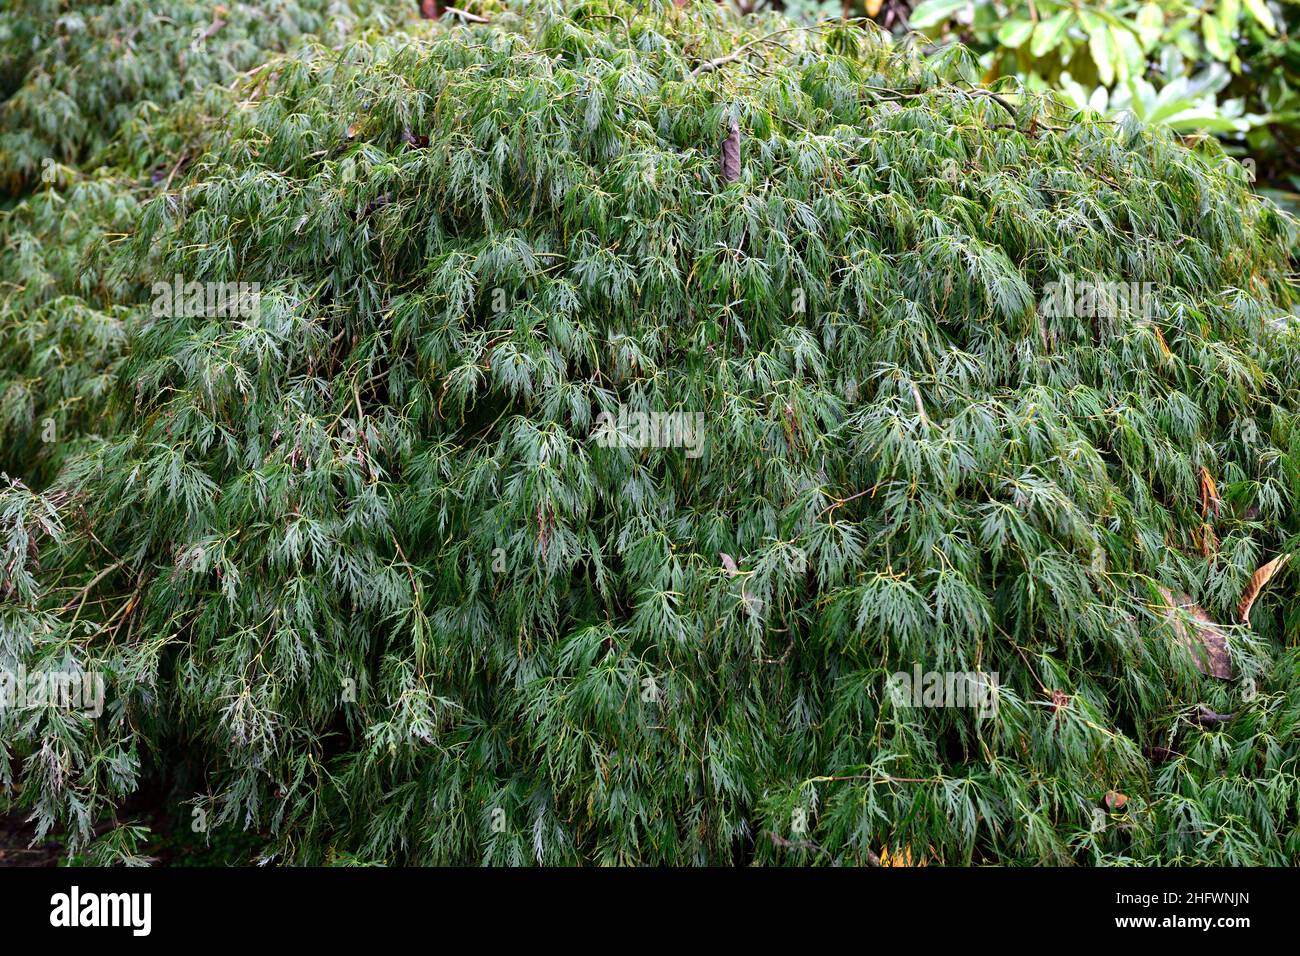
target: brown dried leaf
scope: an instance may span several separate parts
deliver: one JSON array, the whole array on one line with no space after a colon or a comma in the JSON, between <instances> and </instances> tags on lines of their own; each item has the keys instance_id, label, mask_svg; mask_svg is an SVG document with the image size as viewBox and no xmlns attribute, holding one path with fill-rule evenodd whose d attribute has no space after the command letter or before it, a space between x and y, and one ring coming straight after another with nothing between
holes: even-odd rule
<instances>
[{"instance_id":1,"label":"brown dried leaf","mask_svg":"<svg viewBox=\"0 0 1300 956\"><path fill-rule=\"evenodd\" d=\"M1191 718L1194 722L1207 729L1211 728L1216 724L1229 722L1235 717L1237 713L1221 714L1202 704L1198 708Z\"/></svg>"},{"instance_id":2,"label":"brown dried leaf","mask_svg":"<svg viewBox=\"0 0 1300 956\"><path fill-rule=\"evenodd\" d=\"M1164 356L1169 357L1172 355L1171 351L1161 329L1157 326L1153 326L1161 351Z\"/></svg>"},{"instance_id":3,"label":"brown dried leaf","mask_svg":"<svg viewBox=\"0 0 1300 956\"><path fill-rule=\"evenodd\" d=\"M1164 600L1163 614L1173 628L1178 642L1188 649L1197 668L1203 674L1222 679L1232 679L1232 669L1227 647L1226 633L1210 616L1185 593L1174 595L1168 588L1160 587L1159 590ZM1186 625L1189 617L1192 624L1191 633Z\"/></svg>"},{"instance_id":4,"label":"brown dried leaf","mask_svg":"<svg viewBox=\"0 0 1300 956\"><path fill-rule=\"evenodd\" d=\"M403 142L414 148L426 148L429 144L429 137L424 135L419 135L413 134L409 128L404 128L401 137Z\"/></svg>"},{"instance_id":5,"label":"brown dried leaf","mask_svg":"<svg viewBox=\"0 0 1300 956\"><path fill-rule=\"evenodd\" d=\"M740 177L740 139L738 123L733 119L728 134L722 142L721 163L721 175L726 182L736 182Z\"/></svg>"},{"instance_id":6,"label":"brown dried leaf","mask_svg":"<svg viewBox=\"0 0 1300 956\"><path fill-rule=\"evenodd\" d=\"M1251 579L1244 591L1239 607L1239 618L1242 624L1249 624L1249 614L1252 607L1262 590L1276 573L1284 568L1290 559L1291 554L1284 554L1273 559L1262 566L1253 574Z\"/></svg>"},{"instance_id":7,"label":"brown dried leaf","mask_svg":"<svg viewBox=\"0 0 1300 956\"><path fill-rule=\"evenodd\" d=\"M1217 516L1221 511L1222 502L1219 496L1216 481L1206 468L1200 467L1200 476L1201 507L1203 516L1208 518L1211 511Z\"/></svg>"}]
</instances>

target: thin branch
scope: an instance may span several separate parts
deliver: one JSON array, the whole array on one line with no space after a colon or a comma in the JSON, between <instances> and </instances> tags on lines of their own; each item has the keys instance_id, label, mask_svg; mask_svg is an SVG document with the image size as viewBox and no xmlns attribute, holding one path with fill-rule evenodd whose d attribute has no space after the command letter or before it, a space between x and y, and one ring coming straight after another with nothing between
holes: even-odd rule
<instances>
[{"instance_id":1,"label":"thin branch","mask_svg":"<svg viewBox=\"0 0 1300 956\"><path fill-rule=\"evenodd\" d=\"M491 23L490 19L471 13L455 7L448 6L444 8L444 13L453 14L468 22L484 24Z\"/></svg>"}]
</instances>

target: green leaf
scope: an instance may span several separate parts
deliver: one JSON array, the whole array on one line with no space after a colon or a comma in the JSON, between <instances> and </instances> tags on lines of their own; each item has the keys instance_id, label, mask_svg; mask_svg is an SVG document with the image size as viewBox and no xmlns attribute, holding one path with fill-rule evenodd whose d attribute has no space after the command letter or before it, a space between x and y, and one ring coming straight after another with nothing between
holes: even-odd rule
<instances>
[{"instance_id":1,"label":"green leaf","mask_svg":"<svg viewBox=\"0 0 1300 956\"><path fill-rule=\"evenodd\" d=\"M1012 20L1003 24L997 31L997 39L1002 46L1010 48L1018 48L1033 34L1035 25L1032 21L1024 20Z\"/></svg>"},{"instance_id":2,"label":"green leaf","mask_svg":"<svg viewBox=\"0 0 1300 956\"><path fill-rule=\"evenodd\" d=\"M1233 51L1231 40L1218 20L1213 16L1207 14L1202 16L1201 20L1202 32L1206 47L1212 56L1221 61L1226 61L1231 58Z\"/></svg>"},{"instance_id":3,"label":"green leaf","mask_svg":"<svg viewBox=\"0 0 1300 956\"><path fill-rule=\"evenodd\" d=\"M1066 10L1040 22L1034 31L1031 46L1031 52L1033 56L1038 57L1045 55L1057 47L1063 39L1074 16L1073 11Z\"/></svg>"},{"instance_id":4,"label":"green leaf","mask_svg":"<svg viewBox=\"0 0 1300 956\"><path fill-rule=\"evenodd\" d=\"M1110 32L1117 71L1120 80L1126 80L1131 76L1140 76L1144 69L1144 56L1138 37L1129 30L1111 28Z\"/></svg>"},{"instance_id":5,"label":"green leaf","mask_svg":"<svg viewBox=\"0 0 1300 956\"><path fill-rule=\"evenodd\" d=\"M913 12L909 20L911 26L916 29L923 29L940 23L950 19L952 14L968 5L970 0L924 0Z\"/></svg>"},{"instance_id":6,"label":"green leaf","mask_svg":"<svg viewBox=\"0 0 1300 956\"><path fill-rule=\"evenodd\" d=\"M1244 0L1245 5L1255 20L1259 23L1271 34L1275 34L1277 29L1275 20L1267 5L1265 0Z\"/></svg>"},{"instance_id":7,"label":"green leaf","mask_svg":"<svg viewBox=\"0 0 1300 956\"><path fill-rule=\"evenodd\" d=\"M1136 25L1144 50L1150 51L1162 35L1164 24L1164 14L1160 6L1154 3L1148 3L1141 8L1136 19Z\"/></svg>"},{"instance_id":8,"label":"green leaf","mask_svg":"<svg viewBox=\"0 0 1300 956\"><path fill-rule=\"evenodd\" d=\"M1119 58L1111 31L1108 27L1102 25L1097 29L1091 32L1089 38L1089 49L1097 69L1099 79L1103 85L1110 86L1115 80L1117 72L1116 67L1116 62Z\"/></svg>"},{"instance_id":9,"label":"green leaf","mask_svg":"<svg viewBox=\"0 0 1300 956\"><path fill-rule=\"evenodd\" d=\"M1219 0L1219 4L1216 17L1226 37L1231 37L1236 30L1240 15L1240 0Z\"/></svg>"}]
</instances>

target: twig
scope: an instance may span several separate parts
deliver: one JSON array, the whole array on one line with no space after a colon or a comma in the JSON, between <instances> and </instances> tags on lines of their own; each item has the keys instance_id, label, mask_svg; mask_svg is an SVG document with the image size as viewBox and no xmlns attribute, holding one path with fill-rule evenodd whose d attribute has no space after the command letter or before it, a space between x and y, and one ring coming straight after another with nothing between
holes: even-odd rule
<instances>
[{"instance_id":1,"label":"twig","mask_svg":"<svg viewBox=\"0 0 1300 956\"><path fill-rule=\"evenodd\" d=\"M468 22L484 24L491 23L490 19L453 7L449 6L444 8L444 13L449 13L458 16Z\"/></svg>"},{"instance_id":2,"label":"twig","mask_svg":"<svg viewBox=\"0 0 1300 956\"><path fill-rule=\"evenodd\" d=\"M780 35L803 30L810 29L806 26L796 26L775 31L763 37L752 40L742 45L731 53L705 62L694 68L691 72L691 76L699 76L716 70L725 65L738 59L751 48L767 42Z\"/></svg>"},{"instance_id":3,"label":"twig","mask_svg":"<svg viewBox=\"0 0 1300 956\"><path fill-rule=\"evenodd\" d=\"M108 575L119 568L126 561L120 560L100 571L84 588L81 588L63 608L64 611L71 610L74 605L83 601L90 591L97 584Z\"/></svg>"},{"instance_id":4,"label":"twig","mask_svg":"<svg viewBox=\"0 0 1300 956\"><path fill-rule=\"evenodd\" d=\"M818 518L838 508L851 501L870 493L874 491L874 488L869 488L844 498L838 499L819 513Z\"/></svg>"},{"instance_id":5,"label":"twig","mask_svg":"<svg viewBox=\"0 0 1300 956\"><path fill-rule=\"evenodd\" d=\"M163 187L163 192L169 192L174 177L181 167L189 158L188 153L182 152L176 163L172 168Z\"/></svg>"}]
</instances>

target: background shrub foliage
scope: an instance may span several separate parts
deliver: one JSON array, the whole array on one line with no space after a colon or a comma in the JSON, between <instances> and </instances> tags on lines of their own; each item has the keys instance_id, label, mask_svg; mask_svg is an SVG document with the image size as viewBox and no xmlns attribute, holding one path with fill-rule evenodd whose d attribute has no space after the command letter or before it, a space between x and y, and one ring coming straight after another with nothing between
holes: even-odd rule
<instances>
[{"instance_id":1,"label":"background shrub foliage","mask_svg":"<svg viewBox=\"0 0 1300 956\"><path fill-rule=\"evenodd\" d=\"M363 25L383 27L401 19L411 6L383 0L260 0L256 2L177 2L161 6L151 0L116 0L104 3L70 3L65 0L15 0L0 15L0 95L7 97L0 111L0 181L15 193L30 185L34 177L58 163L77 163L106 140L139 109L152 110L216 83L227 84L239 74L263 64L272 53L291 47L303 34L318 34L323 42L334 43Z\"/></svg>"},{"instance_id":2,"label":"background shrub foliage","mask_svg":"<svg viewBox=\"0 0 1300 956\"><path fill-rule=\"evenodd\" d=\"M256 856L285 862L692 863L1288 863L1300 856L1300 659L1294 570L1252 589L1258 568L1297 549L1300 382L1291 262L1296 223L1250 193L1244 172L1210 139L1189 151L1168 130L1076 112L1033 93L999 96L979 87L976 58L955 45L930 54L851 21L800 28L767 16L741 22L712 4L589 2L475 7L493 21L361 30L335 50L310 42L170 111L137 110L111 143L101 172L47 185L4 218L6 325L4 428L56 407L63 436L50 449L29 434L5 448L11 477L0 496L0 664L106 674L108 706L99 720L51 707L3 714L0 777L9 800L105 859L139 860L134 795L158 794L211 828L256 834ZM997 672L998 711L900 707L885 681L913 668ZM621 409L703 415L702 456L674 448L603 447L592 438L598 413ZM152 309L150 285L172 278L262 283L261 309L251 318L181 318ZM1152 284L1152 312L1076 318L1042 309L1045 288L1062 277ZM741 148L738 175L722 176L720 141L735 124ZM1196 656L1222 640L1231 666L1204 675Z\"/></svg>"},{"instance_id":3,"label":"background shrub foliage","mask_svg":"<svg viewBox=\"0 0 1300 956\"><path fill-rule=\"evenodd\" d=\"M1007 76L1036 90L1056 89L1074 105L1113 115L1130 111L1148 123L1165 125L1183 134L1219 134L1236 154L1252 161L1260 182L1294 208L1300 186L1300 38L1300 5L1294 0L1123 0L1090 4L1045 0L920 0L911 11L908 23L947 44L961 40L977 51L986 80Z\"/></svg>"}]
</instances>

